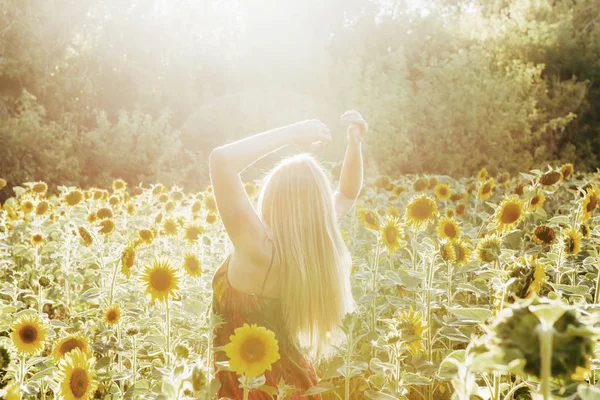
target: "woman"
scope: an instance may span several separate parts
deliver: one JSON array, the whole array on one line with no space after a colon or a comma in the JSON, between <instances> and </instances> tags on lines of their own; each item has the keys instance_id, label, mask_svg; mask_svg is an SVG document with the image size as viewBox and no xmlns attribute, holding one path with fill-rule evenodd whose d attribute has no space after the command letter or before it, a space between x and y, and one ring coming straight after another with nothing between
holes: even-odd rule
<instances>
[{"instance_id":1,"label":"woman","mask_svg":"<svg viewBox=\"0 0 600 400\"><path fill-rule=\"evenodd\" d=\"M313 149L328 145L331 141L329 129L319 120L304 121L269 131L214 149L210 155L210 172L216 202L225 228L233 245L233 251L213 277L213 310L224 318L224 323L215 332L214 348L226 345L235 329L246 323L262 326L274 332L279 345L280 358L265 375L268 385L277 387L281 379L298 390L291 399L300 399L303 392L317 383L315 372L300 350L300 343L323 355L332 337L336 339L343 316L354 308L349 279L351 259L340 233L338 221L350 210L361 190L363 173L361 142L369 127L357 111L347 111L341 118L349 123L347 134L348 143L338 189L334 194L324 171L312 156L304 154L285 159L268 173L260 192L257 212L253 207L239 176L244 169L265 155L291 144ZM222 385L217 396L239 399L242 395L236 372L218 371L215 375ZM268 394L252 389L250 399L269 399ZM215 361L228 361L223 351L215 353Z\"/></svg>"}]
</instances>

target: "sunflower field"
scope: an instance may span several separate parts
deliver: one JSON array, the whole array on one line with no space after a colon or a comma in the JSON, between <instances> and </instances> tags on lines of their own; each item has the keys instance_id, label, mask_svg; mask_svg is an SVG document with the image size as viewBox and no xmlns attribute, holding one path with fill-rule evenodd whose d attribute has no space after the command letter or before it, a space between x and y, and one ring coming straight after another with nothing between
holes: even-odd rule
<instances>
[{"instance_id":1,"label":"sunflower field","mask_svg":"<svg viewBox=\"0 0 600 400\"><path fill-rule=\"evenodd\" d=\"M367 181L355 210L342 221L343 233L353 258L352 279L357 311L346 316L342 329L347 339L330 358L313 362L321 382L305 394L320 394L323 399L599 399L600 391L596 384L600 273L600 230L597 226L600 175L577 173L568 165L514 175L489 176L485 168L472 178L452 179L446 176L378 177ZM59 194L49 195L45 182L30 182L14 187L15 194L0 208L0 395L7 399L136 399L213 399L219 385L214 379L213 353L212 333L220 318L211 312L211 278L231 249L209 187L198 193L185 193L181 188L158 185L130 187L122 180L114 180L112 190L58 187ZM285 384L276 389L262 385L258 376L252 390L263 390L275 399L286 399L294 390ZM246 183L247 194L256 199L258 184ZM217 368L236 367L226 362Z\"/></svg>"}]
</instances>

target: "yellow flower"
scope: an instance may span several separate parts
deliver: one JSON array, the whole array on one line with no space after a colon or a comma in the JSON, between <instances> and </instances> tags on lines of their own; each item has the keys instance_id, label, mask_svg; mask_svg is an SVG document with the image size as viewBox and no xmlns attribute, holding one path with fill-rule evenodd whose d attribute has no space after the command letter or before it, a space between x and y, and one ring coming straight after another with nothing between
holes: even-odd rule
<instances>
[{"instance_id":1,"label":"yellow flower","mask_svg":"<svg viewBox=\"0 0 600 400\"><path fill-rule=\"evenodd\" d=\"M394 216L388 216L384 225L381 230L381 243L386 246L390 254L394 253L400 246L400 239L402 235L399 219Z\"/></svg>"},{"instance_id":2,"label":"yellow flower","mask_svg":"<svg viewBox=\"0 0 600 400\"><path fill-rule=\"evenodd\" d=\"M211 196L207 196L204 200L205 207L210 211L214 213L218 212L217 211L217 207L215 199Z\"/></svg>"},{"instance_id":3,"label":"yellow flower","mask_svg":"<svg viewBox=\"0 0 600 400\"><path fill-rule=\"evenodd\" d=\"M477 176L478 181L483 182L488 178L488 172L486 168L484 166L479 172Z\"/></svg>"},{"instance_id":4,"label":"yellow flower","mask_svg":"<svg viewBox=\"0 0 600 400\"><path fill-rule=\"evenodd\" d=\"M152 266L147 266L142 277L142 281L144 281L146 286L146 293L150 294L153 299L163 301L167 301L169 296L173 296L175 292L178 288L179 278L174 268L165 260L155 260Z\"/></svg>"},{"instance_id":5,"label":"yellow flower","mask_svg":"<svg viewBox=\"0 0 600 400\"><path fill-rule=\"evenodd\" d=\"M80 203L83 199L83 194L79 189L75 189L67 194L64 199L69 206L74 206Z\"/></svg>"},{"instance_id":6,"label":"yellow flower","mask_svg":"<svg viewBox=\"0 0 600 400\"><path fill-rule=\"evenodd\" d=\"M565 252L569 254L576 254L580 252L581 246L582 234L578 231L572 228L564 230L563 243Z\"/></svg>"},{"instance_id":7,"label":"yellow flower","mask_svg":"<svg viewBox=\"0 0 600 400\"><path fill-rule=\"evenodd\" d=\"M120 309L118 305L113 305L106 309L106 310L104 314L104 322L110 325L113 325L118 323L120 319L121 314Z\"/></svg>"},{"instance_id":8,"label":"yellow flower","mask_svg":"<svg viewBox=\"0 0 600 400\"><path fill-rule=\"evenodd\" d=\"M4 400L21 400L20 388L19 387L18 383L13 382L6 387L6 394L4 398Z\"/></svg>"},{"instance_id":9,"label":"yellow flower","mask_svg":"<svg viewBox=\"0 0 600 400\"><path fill-rule=\"evenodd\" d=\"M582 223L580 226L579 232L581 233L583 238L588 239L591 237L591 229L589 225L585 223Z\"/></svg>"},{"instance_id":10,"label":"yellow flower","mask_svg":"<svg viewBox=\"0 0 600 400\"><path fill-rule=\"evenodd\" d=\"M517 195L512 195L505 198L497 208L494 216L499 233L515 227L519 224L524 217L523 203L522 202Z\"/></svg>"},{"instance_id":11,"label":"yellow flower","mask_svg":"<svg viewBox=\"0 0 600 400\"><path fill-rule=\"evenodd\" d=\"M178 230L178 226L176 222L173 218L168 218L165 222L163 226L164 231L166 235L170 236L174 236L177 235Z\"/></svg>"},{"instance_id":12,"label":"yellow flower","mask_svg":"<svg viewBox=\"0 0 600 400\"><path fill-rule=\"evenodd\" d=\"M437 228L438 236L441 240L446 238L452 240L458 238L461 234L461 230L456 220L450 217L443 217L439 222Z\"/></svg>"},{"instance_id":13,"label":"yellow flower","mask_svg":"<svg viewBox=\"0 0 600 400\"><path fill-rule=\"evenodd\" d=\"M429 187L429 179L425 178L421 178L417 180L416 180L413 185L413 191L417 192L421 192L427 190Z\"/></svg>"},{"instance_id":14,"label":"yellow flower","mask_svg":"<svg viewBox=\"0 0 600 400\"><path fill-rule=\"evenodd\" d=\"M201 275L202 271L201 265L200 261L196 255L190 252L186 252L184 256L184 265L183 263L184 268L190 276L196 277Z\"/></svg>"},{"instance_id":15,"label":"yellow flower","mask_svg":"<svg viewBox=\"0 0 600 400\"><path fill-rule=\"evenodd\" d=\"M109 204L114 207L120 203L120 198L118 196L114 195L111 195L109 199Z\"/></svg>"},{"instance_id":16,"label":"yellow flower","mask_svg":"<svg viewBox=\"0 0 600 400\"><path fill-rule=\"evenodd\" d=\"M192 244L196 242L201 234L204 233L204 229L201 227L197 225L190 225L186 228L185 235L185 240Z\"/></svg>"},{"instance_id":17,"label":"yellow flower","mask_svg":"<svg viewBox=\"0 0 600 400\"><path fill-rule=\"evenodd\" d=\"M464 203L462 203L457 205L455 210L456 212L456 216L461 217L465 215L466 213L466 204Z\"/></svg>"},{"instance_id":18,"label":"yellow flower","mask_svg":"<svg viewBox=\"0 0 600 400\"><path fill-rule=\"evenodd\" d=\"M191 208L191 212L194 214L198 213L201 209L201 203L199 201L195 201Z\"/></svg>"},{"instance_id":19,"label":"yellow flower","mask_svg":"<svg viewBox=\"0 0 600 400\"><path fill-rule=\"evenodd\" d=\"M60 395L63 400L86 400L94 398L94 394L97 384L94 378L95 372L94 368L95 358L89 356L77 348L64 356L61 360L58 365L57 379L60 385Z\"/></svg>"},{"instance_id":20,"label":"yellow flower","mask_svg":"<svg viewBox=\"0 0 600 400\"><path fill-rule=\"evenodd\" d=\"M37 234L32 235L31 240L31 244L34 246L39 246L43 244L44 242L44 238L42 234L41 233L37 233Z\"/></svg>"},{"instance_id":21,"label":"yellow flower","mask_svg":"<svg viewBox=\"0 0 600 400\"><path fill-rule=\"evenodd\" d=\"M452 194L452 192L447 183L438 183L435 187L434 191L435 195L438 200L446 200L450 198Z\"/></svg>"},{"instance_id":22,"label":"yellow flower","mask_svg":"<svg viewBox=\"0 0 600 400\"><path fill-rule=\"evenodd\" d=\"M154 236L153 232L149 229L142 229L138 231L139 238L144 242L148 244L152 243Z\"/></svg>"},{"instance_id":23,"label":"yellow flower","mask_svg":"<svg viewBox=\"0 0 600 400\"><path fill-rule=\"evenodd\" d=\"M545 271L545 266L537 261L536 257L531 257L529 264L532 266L534 271L533 276L533 280L528 287L526 297L528 298L539 295L542 288L546 283L547 279Z\"/></svg>"},{"instance_id":24,"label":"yellow flower","mask_svg":"<svg viewBox=\"0 0 600 400\"><path fill-rule=\"evenodd\" d=\"M495 185L493 178L490 178L478 188L478 199L484 201L488 199L492 196Z\"/></svg>"},{"instance_id":25,"label":"yellow flower","mask_svg":"<svg viewBox=\"0 0 600 400\"><path fill-rule=\"evenodd\" d=\"M398 218L400 218L400 214L398 209L392 206L390 206L387 212L388 215L390 216L394 216Z\"/></svg>"},{"instance_id":26,"label":"yellow flower","mask_svg":"<svg viewBox=\"0 0 600 400\"><path fill-rule=\"evenodd\" d=\"M560 171L564 179L565 180L569 180L571 177L574 171L574 168L572 163L566 163L568 164L564 164L561 168Z\"/></svg>"},{"instance_id":27,"label":"yellow flower","mask_svg":"<svg viewBox=\"0 0 600 400\"><path fill-rule=\"evenodd\" d=\"M551 186L562 181L563 177L562 173L558 171L551 171L542 175L539 179L540 184L544 186Z\"/></svg>"},{"instance_id":28,"label":"yellow flower","mask_svg":"<svg viewBox=\"0 0 600 400\"><path fill-rule=\"evenodd\" d=\"M550 245L554 242L555 238L555 233L553 229L549 227L545 226L539 226L534 229L533 236L533 241L540 245Z\"/></svg>"},{"instance_id":29,"label":"yellow flower","mask_svg":"<svg viewBox=\"0 0 600 400\"><path fill-rule=\"evenodd\" d=\"M456 261L456 254L454 248L451 241L450 242L446 239L440 241L439 249L440 255L444 261L448 262L452 262Z\"/></svg>"},{"instance_id":30,"label":"yellow flower","mask_svg":"<svg viewBox=\"0 0 600 400\"><path fill-rule=\"evenodd\" d=\"M110 219L104 219L99 222L100 229L99 232L105 235L110 235L115 229L115 223Z\"/></svg>"},{"instance_id":31,"label":"yellow flower","mask_svg":"<svg viewBox=\"0 0 600 400\"><path fill-rule=\"evenodd\" d=\"M412 199L407 208L405 218L407 224L418 229L424 229L430 222L434 222L435 218L438 214L438 210L436 202L432 198L425 194L422 194Z\"/></svg>"},{"instance_id":32,"label":"yellow flower","mask_svg":"<svg viewBox=\"0 0 600 400\"><path fill-rule=\"evenodd\" d=\"M422 336L427 327L427 325L423 318L423 316L420 311L416 311L411 308L407 311L399 312L397 317L395 319L395 327L402 341L407 347L410 353L414 356L416 356L422 353L424 349L423 340Z\"/></svg>"},{"instance_id":33,"label":"yellow flower","mask_svg":"<svg viewBox=\"0 0 600 400\"><path fill-rule=\"evenodd\" d=\"M376 231L380 229L380 223L379 218L376 213L372 211L362 207L361 206L358 210L359 221L368 228Z\"/></svg>"},{"instance_id":34,"label":"yellow flower","mask_svg":"<svg viewBox=\"0 0 600 400\"><path fill-rule=\"evenodd\" d=\"M86 338L78 334L74 334L66 337L60 340L55 346L53 350L52 355L57 362L61 360L65 355L75 349L80 349L84 353L91 356L91 348Z\"/></svg>"},{"instance_id":35,"label":"yellow flower","mask_svg":"<svg viewBox=\"0 0 600 400\"><path fill-rule=\"evenodd\" d=\"M592 184L587 189L585 197L581 200L581 204L582 216L583 221L586 221L591 218L592 215L598 205L598 197L600 192L596 186Z\"/></svg>"},{"instance_id":36,"label":"yellow flower","mask_svg":"<svg viewBox=\"0 0 600 400\"><path fill-rule=\"evenodd\" d=\"M93 239L91 235L83 226L79 226L78 228L78 232L83 241L84 241L85 245L89 247L90 246L93 244Z\"/></svg>"},{"instance_id":37,"label":"yellow flower","mask_svg":"<svg viewBox=\"0 0 600 400\"><path fill-rule=\"evenodd\" d=\"M43 349L48 333L48 328L40 319L38 315L24 314L15 321L10 327L11 331L10 336L14 345L19 353L34 355Z\"/></svg>"},{"instance_id":38,"label":"yellow flower","mask_svg":"<svg viewBox=\"0 0 600 400\"><path fill-rule=\"evenodd\" d=\"M260 327L255 324L249 325L245 323L242 327L235 329L234 334L230 336L230 342L224 347L226 354L229 359L229 366L239 375L245 374L248 377L255 377L261 375L267 370L271 370L273 363L280 359L278 343L273 332L263 327Z\"/></svg>"},{"instance_id":39,"label":"yellow flower","mask_svg":"<svg viewBox=\"0 0 600 400\"><path fill-rule=\"evenodd\" d=\"M530 199L529 204L529 210L534 211L543 206L543 205L545 201L545 196L543 192L538 192L534 197Z\"/></svg>"},{"instance_id":40,"label":"yellow flower","mask_svg":"<svg viewBox=\"0 0 600 400\"><path fill-rule=\"evenodd\" d=\"M479 241L476 251L476 255L478 260L483 263L492 263L499 259L501 252L501 245L502 243L500 239L497 235L491 235L485 237Z\"/></svg>"},{"instance_id":41,"label":"yellow flower","mask_svg":"<svg viewBox=\"0 0 600 400\"><path fill-rule=\"evenodd\" d=\"M111 209L106 207L102 207L104 208L100 208L96 213L97 218L100 219L106 219L111 218L113 217L113 213Z\"/></svg>"},{"instance_id":42,"label":"yellow flower","mask_svg":"<svg viewBox=\"0 0 600 400\"><path fill-rule=\"evenodd\" d=\"M212 212L209 212L206 217L206 222L211 225L215 224L216 223L218 219L216 214Z\"/></svg>"},{"instance_id":43,"label":"yellow flower","mask_svg":"<svg viewBox=\"0 0 600 400\"><path fill-rule=\"evenodd\" d=\"M34 210L35 206L32 200L27 199L27 200L22 201L20 207L24 214L28 214L32 212Z\"/></svg>"},{"instance_id":44,"label":"yellow flower","mask_svg":"<svg viewBox=\"0 0 600 400\"><path fill-rule=\"evenodd\" d=\"M127 186L127 184L124 180L120 179L117 179L112 182L112 187L114 192L125 190Z\"/></svg>"},{"instance_id":45,"label":"yellow flower","mask_svg":"<svg viewBox=\"0 0 600 400\"><path fill-rule=\"evenodd\" d=\"M469 260L471 256L471 251L464 240L458 239L451 242L454 249L455 255L455 262L458 264L466 264Z\"/></svg>"},{"instance_id":46,"label":"yellow flower","mask_svg":"<svg viewBox=\"0 0 600 400\"><path fill-rule=\"evenodd\" d=\"M39 216L43 215L49 210L50 206L48 202L49 201L43 200L37 204L36 210L36 214Z\"/></svg>"},{"instance_id":47,"label":"yellow flower","mask_svg":"<svg viewBox=\"0 0 600 400\"><path fill-rule=\"evenodd\" d=\"M121 272L125 275L128 280L131 275L131 270L134 266L136 254L134 245L130 243L123 251L121 257Z\"/></svg>"}]
</instances>

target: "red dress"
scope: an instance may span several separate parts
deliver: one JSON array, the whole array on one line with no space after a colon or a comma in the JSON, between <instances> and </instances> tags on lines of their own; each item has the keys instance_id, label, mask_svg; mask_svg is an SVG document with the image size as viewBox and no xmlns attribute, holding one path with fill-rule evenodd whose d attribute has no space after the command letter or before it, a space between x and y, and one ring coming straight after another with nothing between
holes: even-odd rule
<instances>
[{"instance_id":1,"label":"red dress","mask_svg":"<svg viewBox=\"0 0 600 400\"><path fill-rule=\"evenodd\" d=\"M234 330L246 323L262 326L274 332L279 346L280 359L273 364L271 371L265 371L266 385L276 387L282 378L287 384L300 389L287 398L294 399L302 399L321 400L321 395L301 396L307 389L317 384L317 379L314 369L307 361L300 350L296 341L288 335L284 326L281 307L279 300L258 295L241 292L235 289L230 285L227 273L230 259L230 255L216 272L212 280L213 294L213 311L224 318L224 323L215 332L215 338L213 343L215 348L224 346L230 342L230 336L234 334ZM222 384L218 394L218 398L225 397L232 399L243 399L243 391L239 386L238 375L232 371L217 371L215 363L216 378ZM254 389L249 392L249 400L272 400L266 392ZM215 361L228 361L225 351L216 351L213 357Z\"/></svg>"}]
</instances>

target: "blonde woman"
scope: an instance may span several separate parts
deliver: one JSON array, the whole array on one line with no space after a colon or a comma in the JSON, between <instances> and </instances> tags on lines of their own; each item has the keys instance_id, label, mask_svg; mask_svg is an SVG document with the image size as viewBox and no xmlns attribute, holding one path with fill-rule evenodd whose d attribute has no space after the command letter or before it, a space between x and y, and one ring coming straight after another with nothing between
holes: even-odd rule
<instances>
[{"instance_id":1,"label":"blonde woman","mask_svg":"<svg viewBox=\"0 0 600 400\"><path fill-rule=\"evenodd\" d=\"M235 329L246 323L262 326L274 332L279 345L280 358L265 375L267 385L276 387L281 379L299 390L291 397L298 400L304 391L317 383L315 372L300 350L302 344L322 354L326 349L330 338L335 336L342 319L354 306L349 280L351 258L340 233L338 222L353 206L362 186L363 173L361 141L369 128L359 112L349 110L340 117L349 124L347 131L347 147L338 189L334 192L324 170L312 156L303 154L284 159L267 174L261 189L256 211L247 195L239 175L247 167L264 156L292 143L311 150L328 145L332 139L329 129L320 120L307 120L272 130L214 149L210 155L210 172L216 203L225 228L233 246L233 250L213 277L214 311L222 316L225 322L216 330L215 348L226 345ZM222 385L217 396L237 399L243 397L235 372L219 371L215 374ZM251 390L249 399L268 399L269 395L258 390ZM215 361L227 361L225 352L216 352Z\"/></svg>"}]
</instances>

